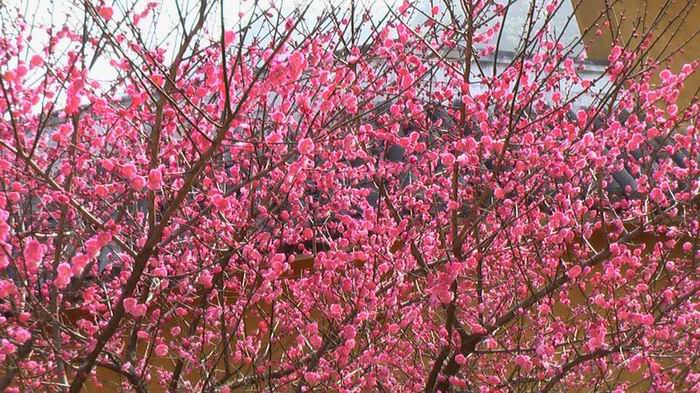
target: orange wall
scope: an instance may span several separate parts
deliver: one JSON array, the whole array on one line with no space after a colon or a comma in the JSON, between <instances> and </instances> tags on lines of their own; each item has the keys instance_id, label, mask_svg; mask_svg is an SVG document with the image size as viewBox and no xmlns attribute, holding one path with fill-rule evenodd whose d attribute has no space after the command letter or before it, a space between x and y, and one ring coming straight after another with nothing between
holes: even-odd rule
<instances>
[{"instance_id":1,"label":"orange wall","mask_svg":"<svg viewBox=\"0 0 700 393\"><path fill-rule=\"evenodd\" d=\"M672 70L677 71L685 64L700 59L700 35L696 35L700 29L700 0L572 0L581 31L588 31L584 38L588 46L589 57L598 60L606 60L612 43L616 40L621 43L639 41L635 35L651 30L653 39L658 39L649 52L650 57L660 59L675 53L668 63ZM689 78L680 98L680 103L686 105L694 100L700 88L700 71ZM595 36L596 27L589 28L597 21L603 35ZM605 5L610 3L612 10L607 13ZM609 28L603 25L608 19L611 23ZM679 48L686 48L681 52L677 52Z\"/></svg>"}]
</instances>

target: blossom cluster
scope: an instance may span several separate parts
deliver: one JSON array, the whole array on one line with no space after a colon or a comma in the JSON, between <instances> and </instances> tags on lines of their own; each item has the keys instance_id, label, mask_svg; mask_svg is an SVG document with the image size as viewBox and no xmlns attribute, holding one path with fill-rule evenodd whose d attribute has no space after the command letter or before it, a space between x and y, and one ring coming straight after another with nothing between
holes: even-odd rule
<instances>
[{"instance_id":1,"label":"blossom cluster","mask_svg":"<svg viewBox=\"0 0 700 393\"><path fill-rule=\"evenodd\" d=\"M218 31L207 24L218 7L202 1L172 52L143 40L139 27L153 20L164 5L153 2L136 11L103 3L78 8L88 24L32 27L24 15L0 41L0 386L10 390L71 390L110 384L103 371L119 374L124 389L142 391L149 387L226 392L247 389L362 391L537 390L588 388L605 383L621 392L639 382L659 392L698 389L700 257L700 189L697 134L700 106L678 102L680 89L700 64L692 62L675 71L643 56L652 41L642 40L637 48L615 43L604 71L595 81L583 76L588 63L576 56L545 25L523 38L523 52L504 68L482 69L478 60L498 55L498 29L479 22L504 16L508 8L489 1L471 0L462 24L440 6L432 6L418 26L410 20L420 10L408 1L398 5L384 24L374 26L367 13L344 17L330 12L310 22L303 8L277 18L275 8L260 11ZM118 77L105 83L91 73L91 58L104 56ZM34 28L52 37L36 54L30 51ZM555 13L559 2L548 2L538 12ZM592 105L577 104L584 94Z\"/></svg>"}]
</instances>

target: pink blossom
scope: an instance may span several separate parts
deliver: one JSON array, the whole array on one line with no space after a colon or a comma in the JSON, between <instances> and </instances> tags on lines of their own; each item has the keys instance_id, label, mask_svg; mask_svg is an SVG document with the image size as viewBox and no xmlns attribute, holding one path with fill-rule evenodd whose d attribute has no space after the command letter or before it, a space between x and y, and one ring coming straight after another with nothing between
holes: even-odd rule
<instances>
[{"instance_id":1,"label":"pink blossom","mask_svg":"<svg viewBox=\"0 0 700 393\"><path fill-rule=\"evenodd\" d=\"M24 328L20 327L14 329L12 334L14 339L20 344L20 345L25 343L31 339L32 335L29 331Z\"/></svg>"},{"instance_id":2,"label":"pink blossom","mask_svg":"<svg viewBox=\"0 0 700 393\"><path fill-rule=\"evenodd\" d=\"M145 315L147 308L145 304L139 304L135 298L126 298L123 302L126 312L137 318Z\"/></svg>"},{"instance_id":3,"label":"pink blossom","mask_svg":"<svg viewBox=\"0 0 700 393\"><path fill-rule=\"evenodd\" d=\"M289 63L291 70L292 78L297 79L307 67L308 65L307 61L302 53L298 52L293 52L289 59Z\"/></svg>"},{"instance_id":4,"label":"pink blossom","mask_svg":"<svg viewBox=\"0 0 700 393\"><path fill-rule=\"evenodd\" d=\"M441 163L447 167L451 167L454 164L455 160L455 156L449 153L444 153L441 158Z\"/></svg>"},{"instance_id":5,"label":"pink blossom","mask_svg":"<svg viewBox=\"0 0 700 393\"><path fill-rule=\"evenodd\" d=\"M64 262L58 265L57 270L57 274L54 282L57 288L62 289L67 287L73 275L73 269L70 264Z\"/></svg>"},{"instance_id":6,"label":"pink blossom","mask_svg":"<svg viewBox=\"0 0 700 393\"><path fill-rule=\"evenodd\" d=\"M523 373L529 373L533 366L533 365L529 356L523 355L517 355L515 358L515 363L519 366Z\"/></svg>"},{"instance_id":7,"label":"pink blossom","mask_svg":"<svg viewBox=\"0 0 700 393\"><path fill-rule=\"evenodd\" d=\"M102 185L96 185L95 188L95 194L101 197L106 197L108 194L108 189L106 186Z\"/></svg>"},{"instance_id":8,"label":"pink blossom","mask_svg":"<svg viewBox=\"0 0 700 393\"><path fill-rule=\"evenodd\" d=\"M636 354L630 359L629 360L628 367L630 371L635 372L640 369L644 361L644 357L640 354Z\"/></svg>"},{"instance_id":9,"label":"pink blossom","mask_svg":"<svg viewBox=\"0 0 700 393\"><path fill-rule=\"evenodd\" d=\"M311 337L309 341L314 348L319 348L322 344L322 339L320 336L316 335L315 335Z\"/></svg>"},{"instance_id":10,"label":"pink blossom","mask_svg":"<svg viewBox=\"0 0 700 393\"><path fill-rule=\"evenodd\" d=\"M132 163L124 164L121 168L121 172L127 179L131 179L137 175L137 170L136 166Z\"/></svg>"},{"instance_id":11,"label":"pink blossom","mask_svg":"<svg viewBox=\"0 0 700 393\"><path fill-rule=\"evenodd\" d=\"M87 259L95 258L99 255L104 244L101 242L99 237L93 237L86 241L85 244L86 253ZM81 263L85 261L80 261ZM77 254L77 256L81 254Z\"/></svg>"},{"instance_id":12,"label":"pink blossom","mask_svg":"<svg viewBox=\"0 0 700 393\"><path fill-rule=\"evenodd\" d=\"M313 152L315 148L315 144L311 138L304 138L299 141L298 148L299 153L303 155L309 155Z\"/></svg>"},{"instance_id":13,"label":"pink blossom","mask_svg":"<svg viewBox=\"0 0 700 393\"><path fill-rule=\"evenodd\" d=\"M570 269L566 273L569 278L573 280L580 276L582 269L579 265L575 265Z\"/></svg>"},{"instance_id":14,"label":"pink blossom","mask_svg":"<svg viewBox=\"0 0 700 393\"><path fill-rule=\"evenodd\" d=\"M284 254L275 254L272 259L271 262L271 266L273 271L277 277L281 275L285 271L287 267L286 260L286 255Z\"/></svg>"},{"instance_id":15,"label":"pink blossom","mask_svg":"<svg viewBox=\"0 0 700 393\"><path fill-rule=\"evenodd\" d=\"M6 339L4 339L4 338L0 340L0 353L7 355L13 354L17 349L17 347Z\"/></svg>"},{"instance_id":16,"label":"pink blossom","mask_svg":"<svg viewBox=\"0 0 700 393\"><path fill-rule=\"evenodd\" d=\"M499 199L504 199L505 197L505 193L503 189L499 187L496 187L494 190L494 196Z\"/></svg>"},{"instance_id":17,"label":"pink blossom","mask_svg":"<svg viewBox=\"0 0 700 393\"><path fill-rule=\"evenodd\" d=\"M136 190L141 190L146 184L146 179L142 176L135 176L131 178L131 182L130 183L132 187Z\"/></svg>"},{"instance_id":18,"label":"pink blossom","mask_svg":"<svg viewBox=\"0 0 700 393\"><path fill-rule=\"evenodd\" d=\"M586 123L588 119L588 116L585 110L579 110L576 114L579 126L583 127Z\"/></svg>"},{"instance_id":19,"label":"pink blossom","mask_svg":"<svg viewBox=\"0 0 700 393\"><path fill-rule=\"evenodd\" d=\"M13 71L6 71L3 75L3 79L8 82L13 82L17 80L17 76L15 72Z\"/></svg>"},{"instance_id":20,"label":"pink blossom","mask_svg":"<svg viewBox=\"0 0 700 393\"><path fill-rule=\"evenodd\" d=\"M163 357L167 355L168 353L168 346L165 344L158 344L155 348L154 352L156 356Z\"/></svg>"},{"instance_id":21,"label":"pink blossom","mask_svg":"<svg viewBox=\"0 0 700 393\"><path fill-rule=\"evenodd\" d=\"M199 282L206 288L211 287L212 285L213 276L209 273L209 272L205 271L200 274L199 278Z\"/></svg>"},{"instance_id":22,"label":"pink blossom","mask_svg":"<svg viewBox=\"0 0 700 393\"><path fill-rule=\"evenodd\" d=\"M330 306L331 315L332 315L336 317L340 316L342 313L342 309L339 304L334 304Z\"/></svg>"},{"instance_id":23,"label":"pink blossom","mask_svg":"<svg viewBox=\"0 0 700 393\"><path fill-rule=\"evenodd\" d=\"M317 383L319 380L320 379L318 373L312 372L305 372L303 375L305 380L312 385Z\"/></svg>"},{"instance_id":24,"label":"pink blossom","mask_svg":"<svg viewBox=\"0 0 700 393\"><path fill-rule=\"evenodd\" d=\"M23 253L24 259L28 273L32 273L36 272L38 268L40 263L43 259L46 250L45 246L33 238L30 238L26 240L24 249Z\"/></svg>"},{"instance_id":25,"label":"pink blossom","mask_svg":"<svg viewBox=\"0 0 700 393\"><path fill-rule=\"evenodd\" d=\"M343 140L343 147L346 154L353 154L356 144L356 138L353 136L355 135L347 134Z\"/></svg>"},{"instance_id":26,"label":"pink blossom","mask_svg":"<svg viewBox=\"0 0 700 393\"><path fill-rule=\"evenodd\" d=\"M649 194L650 198L655 202L658 203L664 203L665 199L665 197L662 191L658 188L654 188Z\"/></svg>"},{"instance_id":27,"label":"pink blossom","mask_svg":"<svg viewBox=\"0 0 700 393\"><path fill-rule=\"evenodd\" d=\"M148 189L151 190L156 190L160 188L162 183L162 172L158 169L153 169L149 171L148 180Z\"/></svg>"},{"instance_id":28,"label":"pink blossom","mask_svg":"<svg viewBox=\"0 0 700 393\"><path fill-rule=\"evenodd\" d=\"M39 55L33 55L30 61L30 66L33 68L42 66L44 63L44 62L43 58Z\"/></svg>"},{"instance_id":29,"label":"pink blossom","mask_svg":"<svg viewBox=\"0 0 700 393\"><path fill-rule=\"evenodd\" d=\"M0 280L0 298L4 299L5 298L15 293L16 289L16 288L12 282L7 280Z\"/></svg>"},{"instance_id":30,"label":"pink blossom","mask_svg":"<svg viewBox=\"0 0 700 393\"><path fill-rule=\"evenodd\" d=\"M99 15L103 18L108 21L112 18L114 12L112 8L113 7L105 6L100 6L98 10Z\"/></svg>"},{"instance_id":31,"label":"pink blossom","mask_svg":"<svg viewBox=\"0 0 700 393\"><path fill-rule=\"evenodd\" d=\"M224 32L224 43L227 47L228 46L234 41L236 35L234 31L228 30Z\"/></svg>"}]
</instances>

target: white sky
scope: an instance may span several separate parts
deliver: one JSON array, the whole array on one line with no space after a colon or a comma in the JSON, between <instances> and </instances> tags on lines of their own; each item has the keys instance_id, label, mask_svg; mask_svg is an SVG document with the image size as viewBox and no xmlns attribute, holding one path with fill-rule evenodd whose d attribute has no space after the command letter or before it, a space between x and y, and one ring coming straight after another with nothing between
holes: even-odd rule
<instances>
[{"instance_id":1,"label":"white sky","mask_svg":"<svg viewBox=\"0 0 700 393\"><path fill-rule=\"evenodd\" d=\"M178 1L183 12L189 15L186 23L189 27L194 22L199 0L161 0L157 15L152 13L139 24L140 33L152 47L174 48L180 39L181 29L176 5ZM33 25L54 25L57 31L65 22L80 32L83 21L82 0L4 0L11 13L19 12ZM501 46L501 50L510 51L516 50L525 25L529 7L532 0L515 0L509 11ZM253 0L224 0L223 10L226 29L238 30L237 25L252 15ZM571 42L581 36L575 17L565 28L566 20L573 12L570 0L564 0L551 25L557 33L565 29L564 43ZM126 15L127 7L133 7L136 13L143 12L151 0L105 0L106 4L113 6L114 16L109 23L113 28ZM391 8L396 10L403 0L356 0L358 8L368 7L374 20L382 18ZM103 55L90 72L90 79L106 82L114 80L117 75L116 69L109 64L110 56ZM304 20L311 26L332 1L334 6L346 9L350 6L350 0L309 0L313 2ZM306 0L259 0L263 7L281 8L281 15L288 16L299 4L307 5ZM33 30L33 39L25 59L28 60L32 55L45 46L48 37L39 30ZM213 0L216 5L206 27L212 38L218 38L220 33L219 20L219 1ZM451 1L455 4L459 4L461 0L409 0L417 8L428 14L433 5L439 5L444 10L444 1ZM419 16L413 18L411 23L422 23L426 18ZM445 13L436 17L447 22L450 17ZM534 0L541 5L547 0ZM503 4L510 0L496 0ZM122 31L127 32L129 28L122 27Z\"/></svg>"}]
</instances>

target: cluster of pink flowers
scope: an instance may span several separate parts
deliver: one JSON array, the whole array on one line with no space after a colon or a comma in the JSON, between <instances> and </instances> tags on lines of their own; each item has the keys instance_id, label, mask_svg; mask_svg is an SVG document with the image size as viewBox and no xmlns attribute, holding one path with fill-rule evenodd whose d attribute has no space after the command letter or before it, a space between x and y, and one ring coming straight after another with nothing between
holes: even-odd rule
<instances>
[{"instance_id":1,"label":"cluster of pink flowers","mask_svg":"<svg viewBox=\"0 0 700 393\"><path fill-rule=\"evenodd\" d=\"M204 22L215 15L205 6L171 57L160 47L147 45L136 32L158 12L157 2L135 11L102 3L86 6L87 33L73 25L39 27L53 38L40 53L27 56L32 27L19 17L16 30L0 38L0 321L0 387L16 391L47 389L78 391L85 384L106 385L99 368L119 374L125 389L143 391L146 386L226 392L241 389L364 391L491 391L572 389L606 383L621 392L633 385L629 373L655 391L697 390L700 316L700 211L700 173L697 134L700 106L678 102L680 89L699 64L673 70L640 58L650 41L630 49L616 44L598 81L582 77L586 64L543 30L528 37L527 52L502 69L477 69L479 55L494 54L498 28L464 28L456 22L438 22L444 7L434 6L422 25L410 23L416 7L406 0L385 23L361 39L343 29L359 29L351 18L325 19L311 35L302 11L270 19L271 9L251 19L281 24L252 40L244 21L211 37ZM489 1L469 0L469 22L503 17L506 9ZM90 56L106 56L118 79L108 84L90 76ZM556 12L558 2L546 2L546 12ZM579 107L580 95L586 95L593 104ZM57 44L67 48L65 57L54 53Z\"/></svg>"}]
</instances>

